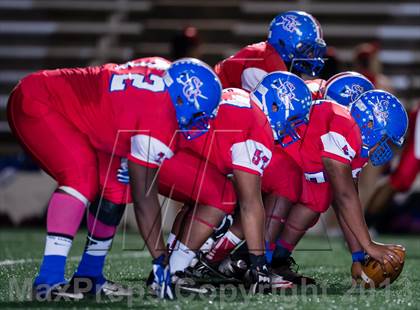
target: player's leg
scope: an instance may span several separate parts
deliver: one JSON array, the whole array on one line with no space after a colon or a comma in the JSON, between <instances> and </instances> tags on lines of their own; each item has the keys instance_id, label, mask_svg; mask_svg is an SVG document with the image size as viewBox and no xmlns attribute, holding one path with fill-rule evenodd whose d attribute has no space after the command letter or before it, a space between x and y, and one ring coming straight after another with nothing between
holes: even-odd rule
<instances>
[{"instance_id":1,"label":"player's leg","mask_svg":"<svg viewBox=\"0 0 420 310\"><path fill-rule=\"evenodd\" d=\"M131 198L128 185L118 182L116 176L121 164L121 158L111 156L101 152L97 152L100 188L100 193L96 199L89 207L87 222L88 234L85 249L78 267L73 277L73 284L77 279L79 283L90 281L91 287L90 293L103 293L114 296L129 296L131 291L118 284L108 280L102 275L106 257L110 249L119 224L125 212L126 203L130 202Z\"/></svg>"},{"instance_id":2,"label":"player's leg","mask_svg":"<svg viewBox=\"0 0 420 310\"><path fill-rule=\"evenodd\" d=\"M306 231L316 224L321 214L327 210L331 201L331 191L328 183L321 183L319 184L303 180L302 187L302 194L300 202L292 207L278 239L277 238L275 249L273 253L271 265L277 274L281 275L287 280L300 285L303 281L307 284L314 283L313 279L301 275L293 271L294 260L291 257L293 250L304 235Z\"/></svg>"},{"instance_id":3,"label":"player's leg","mask_svg":"<svg viewBox=\"0 0 420 310\"><path fill-rule=\"evenodd\" d=\"M278 149L276 149L271 163L264 173L262 181L262 187L263 191L271 194L265 194L263 199L266 217L265 237L266 243L266 257L268 262L270 262L275 243L283 226L292 205L291 201L296 202L301 195L302 179L302 173L300 169L288 156ZM206 258L214 264L219 262L226 258L229 254L244 238L240 221L236 219L226 235L219 239L217 243L209 253Z\"/></svg>"},{"instance_id":4,"label":"player's leg","mask_svg":"<svg viewBox=\"0 0 420 310\"><path fill-rule=\"evenodd\" d=\"M275 248L277 239L284 228L287 219L290 211L292 207L292 203L287 198L278 196L273 194L269 194L264 197L264 204L266 211L266 257L268 262L270 263L272 259L273 252Z\"/></svg>"},{"instance_id":5,"label":"player's leg","mask_svg":"<svg viewBox=\"0 0 420 310\"><path fill-rule=\"evenodd\" d=\"M208 264L212 265L214 268L230 255L233 250L243 241L245 237L243 232L239 212L235 212L235 217L234 215L232 226L228 229L226 233L217 240L211 250L206 254L205 258Z\"/></svg>"},{"instance_id":6,"label":"player's leg","mask_svg":"<svg viewBox=\"0 0 420 310\"><path fill-rule=\"evenodd\" d=\"M191 197L187 200L194 201L201 203L190 210L182 225L182 234L177 238L178 240L172 253L170 260L171 272L183 271L191 262L195 256L195 250L198 250L201 246L211 235L227 213L231 213L235 205L235 196L233 186L230 181L215 168L211 164L201 160L192 155L185 152L179 152L174 157L169 160L165 161L159 173L159 182L165 184L165 187L172 188L173 197L180 196Z\"/></svg>"},{"instance_id":7,"label":"player's leg","mask_svg":"<svg viewBox=\"0 0 420 310\"><path fill-rule=\"evenodd\" d=\"M52 195L48 205L47 220L47 235L44 256L39 273L33 284L37 287L41 287L45 290L57 284L65 282L64 275L66 259L72 243L73 238L79 226L87 205L94 199L98 188L98 182L96 162L96 157L87 138L81 133L69 122L59 114L53 111L42 98L48 98L45 94L31 93L22 90L21 84L13 91L8 104L8 117L12 130L27 151L40 165L46 171L58 182L58 188ZM35 80L38 84L37 91L44 86ZM24 85L28 84L28 79Z\"/></svg>"},{"instance_id":8,"label":"player's leg","mask_svg":"<svg viewBox=\"0 0 420 310\"><path fill-rule=\"evenodd\" d=\"M167 245L169 252L172 252L176 244L177 240L177 236L181 235L181 231L183 230L183 226L190 211L193 207L194 206L187 203L182 206L182 207L178 212L176 216L167 239Z\"/></svg>"}]
</instances>

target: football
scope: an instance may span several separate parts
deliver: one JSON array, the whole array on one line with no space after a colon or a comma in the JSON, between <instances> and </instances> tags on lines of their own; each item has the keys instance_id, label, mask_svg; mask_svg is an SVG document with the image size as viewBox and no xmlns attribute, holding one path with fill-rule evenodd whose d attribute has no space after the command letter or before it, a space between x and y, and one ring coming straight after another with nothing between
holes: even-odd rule
<instances>
[{"instance_id":1,"label":"football","mask_svg":"<svg viewBox=\"0 0 420 310\"><path fill-rule=\"evenodd\" d=\"M369 257L366 262L362 268L363 270L362 274L363 286L366 288L382 288L387 286L395 281L401 273L403 269L405 257L405 250L403 248L396 250L396 251L402 262L394 269L391 263L387 262L382 266L378 261L374 259Z\"/></svg>"}]
</instances>

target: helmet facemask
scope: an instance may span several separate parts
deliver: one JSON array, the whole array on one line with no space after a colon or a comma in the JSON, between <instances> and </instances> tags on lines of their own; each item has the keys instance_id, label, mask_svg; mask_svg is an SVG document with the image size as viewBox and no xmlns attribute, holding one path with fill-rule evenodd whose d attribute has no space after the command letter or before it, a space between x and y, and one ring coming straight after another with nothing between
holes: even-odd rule
<instances>
[{"instance_id":1,"label":"helmet facemask","mask_svg":"<svg viewBox=\"0 0 420 310\"><path fill-rule=\"evenodd\" d=\"M295 54L293 59L291 60L292 62L291 68L299 72L307 74L311 76L317 76L320 72L324 66L325 62L323 58L326 52L326 45L325 41L321 39L317 39L315 42L306 40L298 43L295 47Z\"/></svg>"},{"instance_id":2,"label":"helmet facemask","mask_svg":"<svg viewBox=\"0 0 420 310\"><path fill-rule=\"evenodd\" d=\"M304 124L307 124L307 117L300 117L294 116L290 118L282 125L279 123L277 123L276 130L277 140L280 144L282 147L286 147L300 140L302 138L301 137L297 131L297 128Z\"/></svg>"},{"instance_id":3,"label":"helmet facemask","mask_svg":"<svg viewBox=\"0 0 420 310\"><path fill-rule=\"evenodd\" d=\"M393 155L393 152L391 147L390 146L391 140L388 136L383 136L376 146L373 150L373 151L369 152L369 157L371 162L373 166L379 166L384 164L388 162L392 159Z\"/></svg>"},{"instance_id":4,"label":"helmet facemask","mask_svg":"<svg viewBox=\"0 0 420 310\"><path fill-rule=\"evenodd\" d=\"M175 104L176 114L177 112L178 123L182 133L187 140L192 140L204 134L209 130L210 126L210 119L214 118L214 114L209 114L201 110L200 107L193 103L184 102L185 100L180 96L178 96Z\"/></svg>"}]
</instances>

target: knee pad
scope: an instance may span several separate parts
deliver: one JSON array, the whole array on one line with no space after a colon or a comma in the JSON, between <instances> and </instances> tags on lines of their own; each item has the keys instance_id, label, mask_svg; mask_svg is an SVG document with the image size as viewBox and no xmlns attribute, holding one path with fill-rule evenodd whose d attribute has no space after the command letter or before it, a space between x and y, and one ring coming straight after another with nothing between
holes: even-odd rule
<instances>
[{"instance_id":1,"label":"knee pad","mask_svg":"<svg viewBox=\"0 0 420 310\"><path fill-rule=\"evenodd\" d=\"M88 198L77 190L71 187L67 186L59 186L58 189L81 201L85 206L89 206L90 201L89 200Z\"/></svg>"},{"instance_id":2,"label":"knee pad","mask_svg":"<svg viewBox=\"0 0 420 310\"><path fill-rule=\"evenodd\" d=\"M109 226L118 226L124 214L126 206L125 204L116 204L108 200L98 198L95 202L90 205L89 211L92 215L103 223Z\"/></svg>"}]
</instances>

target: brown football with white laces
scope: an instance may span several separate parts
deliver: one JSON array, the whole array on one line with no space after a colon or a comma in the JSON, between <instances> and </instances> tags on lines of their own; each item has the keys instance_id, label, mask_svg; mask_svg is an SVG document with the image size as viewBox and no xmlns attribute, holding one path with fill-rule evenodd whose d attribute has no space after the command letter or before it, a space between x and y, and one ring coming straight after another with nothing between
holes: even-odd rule
<instances>
[{"instance_id":1,"label":"brown football with white laces","mask_svg":"<svg viewBox=\"0 0 420 310\"><path fill-rule=\"evenodd\" d=\"M365 288L382 288L387 286L395 281L401 273L404 265L405 257L405 249L401 248L394 251L398 254L401 262L403 263L394 266L387 261L383 266L376 260L372 258L368 258L368 259L362 268L362 276L363 284Z\"/></svg>"}]
</instances>

